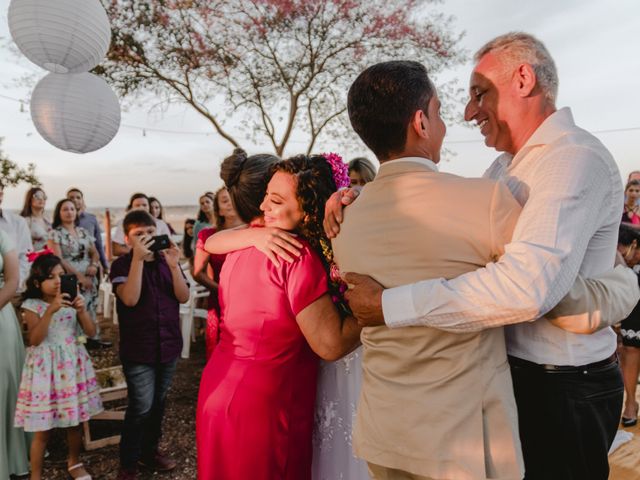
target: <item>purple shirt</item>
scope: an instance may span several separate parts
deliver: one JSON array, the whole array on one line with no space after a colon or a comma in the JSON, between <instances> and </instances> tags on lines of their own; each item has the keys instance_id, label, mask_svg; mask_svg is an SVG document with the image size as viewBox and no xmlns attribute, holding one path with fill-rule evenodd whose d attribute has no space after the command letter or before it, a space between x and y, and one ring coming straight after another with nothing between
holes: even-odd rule
<instances>
[{"instance_id":1,"label":"purple shirt","mask_svg":"<svg viewBox=\"0 0 640 480\"><path fill-rule=\"evenodd\" d=\"M179 322L179 303L174 293L172 276L169 266L159 254L153 262L144 262L140 299L134 307L128 307L117 297L117 311L119 319L120 341L120 357L122 361L148 364L165 363L177 358L182 348L182 339ZM114 293L118 286L127 280L132 259L132 252L116 259L111 265L110 276Z\"/></svg>"}]
</instances>

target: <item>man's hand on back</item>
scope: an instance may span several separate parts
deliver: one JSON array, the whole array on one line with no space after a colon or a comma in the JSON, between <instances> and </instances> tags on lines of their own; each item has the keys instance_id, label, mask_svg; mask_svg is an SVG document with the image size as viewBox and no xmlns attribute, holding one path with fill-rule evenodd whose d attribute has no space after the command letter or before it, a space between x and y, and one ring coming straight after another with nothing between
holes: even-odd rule
<instances>
[{"instance_id":1,"label":"man's hand on back","mask_svg":"<svg viewBox=\"0 0 640 480\"><path fill-rule=\"evenodd\" d=\"M384 287L369 276L349 272L344 275L344 280L350 287L344 295L351 309L358 322L361 327L385 325L382 307L382 294Z\"/></svg>"},{"instance_id":2,"label":"man's hand on back","mask_svg":"<svg viewBox=\"0 0 640 480\"><path fill-rule=\"evenodd\" d=\"M356 199L360 192L360 189L356 188L346 188L333 193L326 203L325 208L325 217L323 223L324 230L328 238L335 238L338 234L340 230L340 225L343 220L343 208L351 204Z\"/></svg>"}]
</instances>

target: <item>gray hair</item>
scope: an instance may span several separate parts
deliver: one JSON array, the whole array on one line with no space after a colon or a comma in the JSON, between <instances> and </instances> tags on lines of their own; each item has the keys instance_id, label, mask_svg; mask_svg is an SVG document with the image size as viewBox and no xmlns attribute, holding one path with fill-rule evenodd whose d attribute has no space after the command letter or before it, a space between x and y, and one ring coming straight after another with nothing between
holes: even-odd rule
<instances>
[{"instance_id":1,"label":"gray hair","mask_svg":"<svg viewBox=\"0 0 640 480\"><path fill-rule=\"evenodd\" d=\"M485 55L489 53L500 54L502 59L509 65L517 63L527 63L531 65L535 73L537 81L548 101L555 105L559 83L557 71L554 60L543 43L531 35L523 32L511 32L495 38L487 43L476 52L474 59L477 63Z\"/></svg>"}]
</instances>

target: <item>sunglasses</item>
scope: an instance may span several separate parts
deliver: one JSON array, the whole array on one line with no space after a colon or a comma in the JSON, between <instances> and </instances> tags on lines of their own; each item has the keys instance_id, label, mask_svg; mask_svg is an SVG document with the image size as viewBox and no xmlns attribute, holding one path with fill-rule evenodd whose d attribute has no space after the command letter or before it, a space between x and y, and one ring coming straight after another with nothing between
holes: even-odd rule
<instances>
[{"instance_id":1,"label":"sunglasses","mask_svg":"<svg viewBox=\"0 0 640 480\"><path fill-rule=\"evenodd\" d=\"M38 200L47 200L47 196L42 192L37 192L33 195L33 199L34 198Z\"/></svg>"}]
</instances>

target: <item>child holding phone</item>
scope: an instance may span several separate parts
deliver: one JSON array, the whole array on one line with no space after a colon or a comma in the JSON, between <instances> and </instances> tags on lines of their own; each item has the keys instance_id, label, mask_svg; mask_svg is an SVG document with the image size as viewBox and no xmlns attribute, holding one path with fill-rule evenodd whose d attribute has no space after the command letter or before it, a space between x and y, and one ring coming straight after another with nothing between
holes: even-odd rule
<instances>
[{"instance_id":1,"label":"child holding phone","mask_svg":"<svg viewBox=\"0 0 640 480\"><path fill-rule=\"evenodd\" d=\"M78 294L71 302L68 295L61 292L61 277L65 274L60 258L52 254L45 254L37 257L33 263L26 285L22 307L27 325L29 346L27 350L15 414L15 425L29 432L35 432L30 451L31 480L41 479L44 455L51 429L66 428L69 451L67 466L71 478L86 480L92 479L80 462L81 436L80 424L103 410L93 365L85 348L76 338L76 324L79 323L84 332L90 336L95 334L95 326L85 307L83 296Z\"/></svg>"},{"instance_id":2,"label":"child holding phone","mask_svg":"<svg viewBox=\"0 0 640 480\"><path fill-rule=\"evenodd\" d=\"M158 449L166 396L176 369L177 360L182 348L182 339L179 322L179 304L189 300L189 288L179 264L180 250L173 243L156 236L156 226L154 220L148 212L141 210L133 210L124 217L123 224L124 236L127 246L132 247L128 253L116 259L111 266L110 277L117 300L117 310L120 328L120 356L128 388L128 404L120 444L120 469L118 480L136 479L138 466L158 471L170 471L177 465L174 461Z\"/></svg>"}]
</instances>

